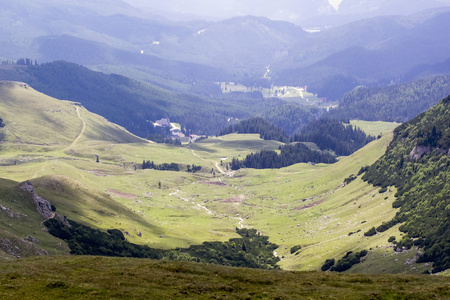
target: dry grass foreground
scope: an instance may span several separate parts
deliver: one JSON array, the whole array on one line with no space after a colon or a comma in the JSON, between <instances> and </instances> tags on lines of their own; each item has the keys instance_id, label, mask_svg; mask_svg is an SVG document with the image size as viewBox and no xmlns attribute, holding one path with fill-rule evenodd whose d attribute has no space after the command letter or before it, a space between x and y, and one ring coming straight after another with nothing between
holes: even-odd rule
<instances>
[{"instance_id":1,"label":"dry grass foreground","mask_svg":"<svg viewBox=\"0 0 450 300\"><path fill-rule=\"evenodd\" d=\"M446 277L426 275L363 275L310 272L269 271L263 270L224 267L216 265L170 261L158 261L143 259L73 256L58 256L54 257L38 257L23 259L14 262L0 263L0 299L7 299L125 299L279 299L450 299L450 279Z\"/></svg>"}]
</instances>

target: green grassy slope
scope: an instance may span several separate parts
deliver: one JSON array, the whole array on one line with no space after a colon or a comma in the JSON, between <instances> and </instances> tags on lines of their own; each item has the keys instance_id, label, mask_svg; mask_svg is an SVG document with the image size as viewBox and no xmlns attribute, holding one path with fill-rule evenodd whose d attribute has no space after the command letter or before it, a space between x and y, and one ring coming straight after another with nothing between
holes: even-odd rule
<instances>
[{"instance_id":1,"label":"green grassy slope","mask_svg":"<svg viewBox=\"0 0 450 300\"><path fill-rule=\"evenodd\" d=\"M366 261L358 266L361 272L379 271L388 273L411 272L416 274L428 268L424 265L415 264L411 267L393 263L380 270L377 265L389 259L400 261L415 255L414 250L394 258L391 244L386 241L391 236L402 237L397 227L369 239L362 235L368 229L393 217L397 211L392 206L395 189L380 194L376 188L364 182L359 178L347 185L342 185L346 177L357 174L360 168L376 161L384 152L392 137L390 132L348 157L341 157L338 163L331 165L298 164L286 168L271 170L258 170L244 169L234 172L227 170L227 164L234 158L263 149L278 149L279 142L262 140L256 135L230 135L204 140L186 147L174 147L146 142L76 105L51 98L16 83L3 84L1 115L7 125L0 130L6 134L2 145L0 177L14 182L2 190L9 191L19 182L31 180L38 194L52 202L58 213L83 224L102 229L119 228L130 242L163 248L184 247L206 241L224 241L236 236L235 227L248 227L256 229L280 246L275 253L281 258L280 267L291 270L319 270L326 258L339 258L349 251L370 250ZM34 112L33 103L41 103L43 117L56 103L61 112L68 112L59 128L68 128L59 139L54 136L51 128L41 128L42 145L35 141L31 133L19 129L33 125L26 120L39 119ZM139 169L143 160L151 160L157 163L180 163L181 172L146 170ZM186 164L202 165L202 171L194 174L185 172ZM372 129L378 132L390 130L386 124L378 124ZM13 132L24 141L32 141L26 147L15 139ZM300 244L303 248L291 255L290 248ZM49 251L54 243L41 246ZM17 236L25 238L28 233L24 231ZM101 162L95 163L95 155L99 156ZM0 198L0 204L6 206L5 199ZM23 110L13 111L19 105Z\"/></svg>"},{"instance_id":2,"label":"green grassy slope","mask_svg":"<svg viewBox=\"0 0 450 300\"><path fill-rule=\"evenodd\" d=\"M169 162L202 164L188 149L167 147L163 145L153 144L132 135L118 126L108 122L102 117L89 113L85 109L70 102L64 102L46 96L16 83L2 83L1 112L6 126L1 130L5 135L0 156L3 165L0 176L19 182L31 179L39 194L50 200L61 214L78 221L102 228L119 228L130 233L128 239L138 243L168 248L196 243L200 243L205 240L225 240L236 235L233 227L222 221L209 218L207 212L199 214L197 206L182 200L174 194L179 184L189 184L197 179L194 175L184 172L164 172L149 170L139 170L137 166L145 159L157 163ZM45 126L44 120L51 119L54 110L66 114L60 125L61 135L53 134L54 128ZM39 130L27 130L34 127L33 117L42 123L43 128L36 126ZM179 220L188 220L193 226L186 226ZM100 163L95 163L95 155L99 155ZM157 188L160 181L163 189ZM136 234L141 231L141 238ZM203 227L212 229L204 231ZM28 141L27 145L20 141Z\"/></svg>"},{"instance_id":3,"label":"green grassy slope","mask_svg":"<svg viewBox=\"0 0 450 300\"><path fill-rule=\"evenodd\" d=\"M215 265L139 259L96 257L53 257L52 260L41 258L24 259L13 263L0 263L0 296L5 299L38 299L64 298L73 299L77 298L90 299L133 299L137 298L160 299L209 299L213 298L228 299L444 299L449 297L449 280L444 277L401 275L339 275L327 273L305 272L268 271L238 268L229 268Z\"/></svg>"}]
</instances>

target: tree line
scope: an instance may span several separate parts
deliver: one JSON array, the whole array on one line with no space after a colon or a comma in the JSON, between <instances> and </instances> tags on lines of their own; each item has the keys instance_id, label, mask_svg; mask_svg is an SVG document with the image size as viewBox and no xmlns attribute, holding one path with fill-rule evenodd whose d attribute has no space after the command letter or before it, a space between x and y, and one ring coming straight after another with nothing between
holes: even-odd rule
<instances>
[{"instance_id":1,"label":"tree line","mask_svg":"<svg viewBox=\"0 0 450 300\"><path fill-rule=\"evenodd\" d=\"M146 161L144 160L142 164L142 169L150 169L162 171L175 171L177 172L181 170L180 165L176 163L168 163L156 164L152 161L148 160ZM191 173L195 173L201 170L203 168L200 166L198 166L194 164L190 165L187 165L186 170L186 171Z\"/></svg>"},{"instance_id":2,"label":"tree line","mask_svg":"<svg viewBox=\"0 0 450 300\"><path fill-rule=\"evenodd\" d=\"M336 158L332 154L320 151L311 150L303 144L299 143L287 144L279 147L280 152L279 155L276 151L270 150L264 150L254 153L249 154L242 160L235 158L232 159L231 166L231 170L237 170L244 167L247 168L263 169L274 168L283 168L298 163L305 163L309 162L314 163L332 163L336 162Z\"/></svg>"},{"instance_id":3,"label":"tree line","mask_svg":"<svg viewBox=\"0 0 450 300\"><path fill-rule=\"evenodd\" d=\"M296 142L313 142L321 149L326 149L334 151L338 155L343 156L347 156L353 153L375 139L374 137L366 135L361 129L351 125L347 125L336 119L322 118L315 121L310 122L306 127L302 129L301 133L293 136L292 140Z\"/></svg>"},{"instance_id":4,"label":"tree line","mask_svg":"<svg viewBox=\"0 0 450 300\"><path fill-rule=\"evenodd\" d=\"M217 134L221 136L233 133L246 134L259 134L262 139L267 140L274 140L282 142L288 141L288 137L282 129L274 125L265 119L261 117L256 117L244 120L243 120L235 124L231 124L227 126Z\"/></svg>"},{"instance_id":5,"label":"tree line","mask_svg":"<svg viewBox=\"0 0 450 300\"><path fill-rule=\"evenodd\" d=\"M37 60L34 60L30 58L21 58L16 61L12 60L10 60L2 61L1 64L4 65L16 65L29 66L38 65L38 64Z\"/></svg>"}]
</instances>

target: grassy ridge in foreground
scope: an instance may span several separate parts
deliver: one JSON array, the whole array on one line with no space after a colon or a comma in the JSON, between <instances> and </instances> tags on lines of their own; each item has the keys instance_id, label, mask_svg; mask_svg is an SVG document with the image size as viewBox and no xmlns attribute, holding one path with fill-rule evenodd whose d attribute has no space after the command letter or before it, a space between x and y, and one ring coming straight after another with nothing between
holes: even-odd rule
<instances>
[{"instance_id":1,"label":"grassy ridge in foreground","mask_svg":"<svg viewBox=\"0 0 450 300\"><path fill-rule=\"evenodd\" d=\"M213 298L228 299L405 299L447 299L450 295L450 278L435 276L386 275L362 275L302 272L271 271L226 267L206 264L121 258L91 257L40 257L24 259L10 263L0 263L0 297L4 299L51 299L63 297L67 299L77 298L90 299L132 299L136 298L171 299L209 299Z\"/></svg>"}]
</instances>

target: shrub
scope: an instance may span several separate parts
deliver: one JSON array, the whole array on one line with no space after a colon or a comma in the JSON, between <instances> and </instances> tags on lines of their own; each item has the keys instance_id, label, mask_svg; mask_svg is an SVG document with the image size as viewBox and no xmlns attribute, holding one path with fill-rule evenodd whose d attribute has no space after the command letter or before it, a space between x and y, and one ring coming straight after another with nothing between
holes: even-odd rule
<instances>
[{"instance_id":1,"label":"shrub","mask_svg":"<svg viewBox=\"0 0 450 300\"><path fill-rule=\"evenodd\" d=\"M375 228L376 227L372 227L372 228L368 230L368 231L364 233L364 236L372 236L376 234L377 232Z\"/></svg>"},{"instance_id":2,"label":"shrub","mask_svg":"<svg viewBox=\"0 0 450 300\"><path fill-rule=\"evenodd\" d=\"M332 259L327 259L323 265L322 265L321 269L322 271L326 271L330 269L335 264L335 260L334 258Z\"/></svg>"},{"instance_id":3,"label":"shrub","mask_svg":"<svg viewBox=\"0 0 450 300\"><path fill-rule=\"evenodd\" d=\"M338 260L336 264L330 268L331 271L340 272L341 272L345 271L349 269L354 265L359 263L362 257L366 256L369 252L366 250L362 250L362 251L354 253L351 251L347 253L344 257L339 260Z\"/></svg>"},{"instance_id":4,"label":"shrub","mask_svg":"<svg viewBox=\"0 0 450 300\"><path fill-rule=\"evenodd\" d=\"M290 250L291 255L292 254L296 252L302 248L300 245L295 245L297 246L293 246Z\"/></svg>"},{"instance_id":5,"label":"shrub","mask_svg":"<svg viewBox=\"0 0 450 300\"><path fill-rule=\"evenodd\" d=\"M382 187L379 191L380 194L386 192L387 191L387 187Z\"/></svg>"}]
</instances>

